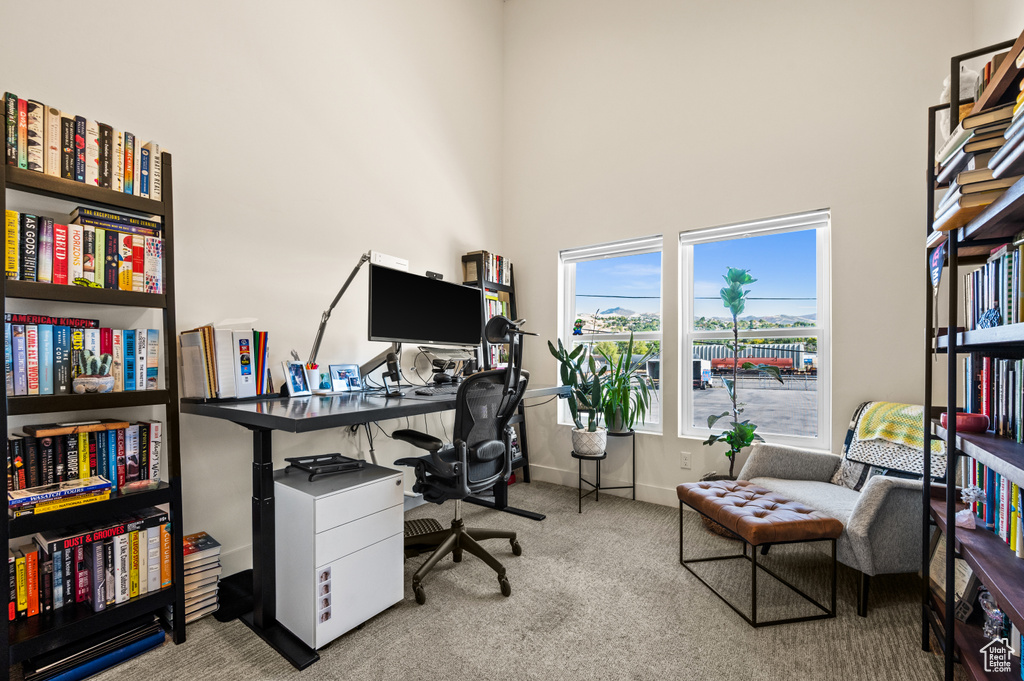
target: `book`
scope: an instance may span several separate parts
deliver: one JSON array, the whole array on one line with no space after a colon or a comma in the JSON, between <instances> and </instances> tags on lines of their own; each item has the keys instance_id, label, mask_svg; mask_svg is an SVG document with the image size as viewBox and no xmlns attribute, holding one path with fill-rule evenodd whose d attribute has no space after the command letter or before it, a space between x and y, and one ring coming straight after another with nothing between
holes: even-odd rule
<instances>
[{"instance_id":1,"label":"book","mask_svg":"<svg viewBox=\"0 0 1024 681\"><path fill-rule=\"evenodd\" d=\"M144 389L149 390L158 390L160 348L159 335L159 330L155 329L149 329L144 331L147 338L145 350L146 354L145 363L146 368L145 375L145 384Z\"/></svg>"},{"instance_id":2,"label":"book","mask_svg":"<svg viewBox=\"0 0 1024 681\"><path fill-rule=\"evenodd\" d=\"M14 166L18 166L18 97L7 91L4 96L5 130L5 153L6 165Z\"/></svg>"},{"instance_id":3,"label":"book","mask_svg":"<svg viewBox=\"0 0 1024 681\"><path fill-rule=\"evenodd\" d=\"M19 396L28 395L27 380L27 364L25 330L25 325L12 323L11 329L12 343L12 358L14 378L14 395Z\"/></svg>"},{"instance_id":4,"label":"book","mask_svg":"<svg viewBox=\"0 0 1024 681\"><path fill-rule=\"evenodd\" d=\"M28 165L27 152L27 135L28 131L27 116L27 101L19 97L17 104L18 117L17 122L17 151L18 167L22 169L27 169Z\"/></svg>"},{"instance_id":5,"label":"book","mask_svg":"<svg viewBox=\"0 0 1024 681\"><path fill-rule=\"evenodd\" d=\"M133 291L133 235L129 233L117 233L118 242L120 247L119 252L118 287L120 290Z\"/></svg>"},{"instance_id":6,"label":"book","mask_svg":"<svg viewBox=\"0 0 1024 681\"><path fill-rule=\"evenodd\" d=\"M63 422L44 424L30 424L23 427L26 432L34 437L55 436L102 431L113 429L122 429L128 427L129 423L123 420L106 418L75 422Z\"/></svg>"},{"instance_id":7,"label":"book","mask_svg":"<svg viewBox=\"0 0 1024 681\"><path fill-rule=\"evenodd\" d=\"M178 341L181 360L180 364L182 376L181 393L182 397L201 398L208 398L214 396L210 391L207 380L206 361L203 345L202 334L198 331L193 330L179 333Z\"/></svg>"},{"instance_id":8,"label":"book","mask_svg":"<svg viewBox=\"0 0 1024 681\"><path fill-rule=\"evenodd\" d=\"M35 515L72 508L108 500L112 494L109 489L105 491L83 494L78 496L62 498L37 504L30 504L11 509L10 515L15 518L30 515Z\"/></svg>"},{"instance_id":9,"label":"book","mask_svg":"<svg viewBox=\"0 0 1024 681\"><path fill-rule=\"evenodd\" d=\"M99 138L100 135L97 121L90 119L86 119L86 144L85 148L86 170L86 178L85 182L90 186L99 186L99 153L100 149Z\"/></svg>"},{"instance_id":10,"label":"book","mask_svg":"<svg viewBox=\"0 0 1024 681\"><path fill-rule=\"evenodd\" d=\"M69 246L68 255L68 283L74 283L83 278L84 268L84 235L81 225L71 224L67 226Z\"/></svg>"},{"instance_id":11,"label":"book","mask_svg":"<svg viewBox=\"0 0 1024 681\"><path fill-rule=\"evenodd\" d=\"M61 172L61 111L54 107L45 107L44 116L44 173L51 176L59 177Z\"/></svg>"},{"instance_id":12,"label":"book","mask_svg":"<svg viewBox=\"0 0 1024 681\"><path fill-rule=\"evenodd\" d=\"M139 153L138 167L139 173L139 196L142 198L150 198L150 179L149 175L150 165L150 149L144 144Z\"/></svg>"},{"instance_id":13,"label":"book","mask_svg":"<svg viewBox=\"0 0 1024 681\"><path fill-rule=\"evenodd\" d=\"M989 205L1005 192L1005 190L991 190L962 197L952 202L948 209L936 216L933 222L933 229L937 231L947 231L963 226L979 214Z\"/></svg>"},{"instance_id":14,"label":"book","mask_svg":"<svg viewBox=\"0 0 1024 681\"><path fill-rule=\"evenodd\" d=\"M38 250L38 260L36 281L45 283L52 283L53 279L53 254L54 222L52 218L40 216L39 221Z\"/></svg>"},{"instance_id":15,"label":"book","mask_svg":"<svg viewBox=\"0 0 1024 681\"><path fill-rule=\"evenodd\" d=\"M18 549L25 559L25 569L26 579L25 583L26 597L26 616L31 617L39 614L38 557L38 546L33 542L20 545Z\"/></svg>"},{"instance_id":16,"label":"book","mask_svg":"<svg viewBox=\"0 0 1024 681\"><path fill-rule=\"evenodd\" d=\"M135 234L131 234L132 256L131 260L132 268L132 286L131 290L138 292L143 292L145 288L145 237Z\"/></svg>"},{"instance_id":17,"label":"book","mask_svg":"<svg viewBox=\"0 0 1024 681\"><path fill-rule=\"evenodd\" d=\"M106 211L84 206L78 206L72 210L70 217L72 221L83 219L89 219L107 224L114 224L147 228L159 232L162 228L162 224L156 221L110 211Z\"/></svg>"},{"instance_id":18,"label":"book","mask_svg":"<svg viewBox=\"0 0 1024 681\"><path fill-rule=\"evenodd\" d=\"M55 394L70 394L72 390L71 379L71 327L63 324L52 325L54 329L53 344L54 390Z\"/></svg>"},{"instance_id":19,"label":"book","mask_svg":"<svg viewBox=\"0 0 1024 681\"><path fill-rule=\"evenodd\" d=\"M26 562L25 556L21 552L19 548L14 551L15 556L16 570L16 618L21 619L27 617L28 601L27 587Z\"/></svg>"},{"instance_id":20,"label":"book","mask_svg":"<svg viewBox=\"0 0 1024 681\"><path fill-rule=\"evenodd\" d=\"M28 489L12 490L8 492L8 507L13 508L31 504L38 504L65 498L109 491L111 487L111 483L103 477L95 476L84 479L67 480L49 485L43 485Z\"/></svg>"},{"instance_id":21,"label":"book","mask_svg":"<svg viewBox=\"0 0 1024 681\"><path fill-rule=\"evenodd\" d=\"M5 366L6 392L7 396L12 396L15 394L14 389L14 378L13 359L12 340L11 323L4 323L5 332L4 336L5 354Z\"/></svg>"},{"instance_id":22,"label":"book","mask_svg":"<svg viewBox=\"0 0 1024 681\"><path fill-rule=\"evenodd\" d=\"M27 170L42 173L44 169L44 107L40 102L33 100L26 100L26 154Z\"/></svg>"},{"instance_id":23,"label":"book","mask_svg":"<svg viewBox=\"0 0 1024 681\"><path fill-rule=\"evenodd\" d=\"M21 218L19 251L21 279L28 281L36 281L38 258L37 248L38 234L38 216L22 213Z\"/></svg>"},{"instance_id":24,"label":"book","mask_svg":"<svg viewBox=\"0 0 1024 681\"><path fill-rule=\"evenodd\" d=\"M115 603L122 603L130 599L130 570L129 539L127 535L122 534L113 537L113 551L115 555L114 571L115 575Z\"/></svg>"},{"instance_id":25,"label":"book","mask_svg":"<svg viewBox=\"0 0 1024 681\"><path fill-rule=\"evenodd\" d=\"M115 130L113 140L113 172L111 189L122 194L124 190L124 154L123 150L124 142L124 132Z\"/></svg>"},{"instance_id":26,"label":"book","mask_svg":"<svg viewBox=\"0 0 1024 681\"><path fill-rule=\"evenodd\" d=\"M41 324L36 326L38 337L38 377L39 395L54 395L54 326L50 324Z\"/></svg>"},{"instance_id":27,"label":"book","mask_svg":"<svg viewBox=\"0 0 1024 681\"><path fill-rule=\"evenodd\" d=\"M163 293L162 263L163 259L163 239L146 235L144 249L145 260L144 269L144 291L148 293Z\"/></svg>"},{"instance_id":28,"label":"book","mask_svg":"<svg viewBox=\"0 0 1024 681\"><path fill-rule=\"evenodd\" d=\"M139 427L137 423L129 426L125 429L125 451L126 481L130 482L135 481L140 479L139 474L140 469L139 462Z\"/></svg>"},{"instance_id":29,"label":"book","mask_svg":"<svg viewBox=\"0 0 1024 681\"><path fill-rule=\"evenodd\" d=\"M212 556L219 555L221 550L221 545L214 538L204 531L188 535L183 538L183 562L185 566L205 558Z\"/></svg>"},{"instance_id":30,"label":"book","mask_svg":"<svg viewBox=\"0 0 1024 681\"><path fill-rule=\"evenodd\" d=\"M95 228L91 226L85 225L82 228L82 277L88 282L95 282L96 245Z\"/></svg>"},{"instance_id":31,"label":"book","mask_svg":"<svg viewBox=\"0 0 1024 681\"><path fill-rule=\"evenodd\" d=\"M27 395L39 395L39 377L38 370L39 366L38 345L38 326L30 324L25 326L26 362L26 373Z\"/></svg>"},{"instance_id":32,"label":"book","mask_svg":"<svg viewBox=\"0 0 1024 681\"><path fill-rule=\"evenodd\" d=\"M173 580L172 571L172 543L173 535L170 522L160 525L160 538L161 556L160 569L161 589L171 585Z\"/></svg>"},{"instance_id":33,"label":"book","mask_svg":"<svg viewBox=\"0 0 1024 681\"><path fill-rule=\"evenodd\" d=\"M106 591L106 572L103 541L94 541L85 552L85 568L88 573L89 588L87 601L95 613L106 609L107 600Z\"/></svg>"},{"instance_id":34,"label":"book","mask_svg":"<svg viewBox=\"0 0 1024 681\"><path fill-rule=\"evenodd\" d=\"M20 279L20 268L21 264L20 253L20 229L21 221L19 213L8 209L5 213L5 278L10 279Z\"/></svg>"},{"instance_id":35,"label":"book","mask_svg":"<svg viewBox=\"0 0 1024 681\"><path fill-rule=\"evenodd\" d=\"M69 269L68 256L69 248L68 237L69 237L67 225L55 223L54 228L53 263L53 284L65 285L69 283Z\"/></svg>"},{"instance_id":36,"label":"book","mask_svg":"<svg viewBox=\"0 0 1024 681\"><path fill-rule=\"evenodd\" d=\"M124 132L124 193L129 194L134 194L134 179L135 175L134 168L135 146L135 138L133 134L129 132Z\"/></svg>"},{"instance_id":37,"label":"book","mask_svg":"<svg viewBox=\"0 0 1024 681\"><path fill-rule=\"evenodd\" d=\"M961 124L965 130L972 130L982 126L1001 121L1009 121L1012 117L1013 107L1013 103L1002 105L969 115L962 120Z\"/></svg>"},{"instance_id":38,"label":"book","mask_svg":"<svg viewBox=\"0 0 1024 681\"><path fill-rule=\"evenodd\" d=\"M135 368L134 372L136 377L135 390L142 391L146 390L146 379L148 356L148 334L147 329L135 329L134 334L136 355L135 356Z\"/></svg>"},{"instance_id":39,"label":"book","mask_svg":"<svg viewBox=\"0 0 1024 681\"><path fill-rule=\"evenodd\" d=\"M75 138L75 120L73 116L66 114L62 110L60 119L61 133L61 154L60 177L64 179L75 180L76 149Z\"/></svg>"},{"instance_id":40,"label":"book","mask_svg":"<svg viewBox=\"0 0 1024 681\"><path fill-rule=\"evenodd\" d=\"M98 183L100 187L108 189L112 187L113 169L113 130L112 126L102 123L98 123L99 133L98 137L99 153L98 163L99 169L98 176L99 174Z\"/></svg>"},{"instance_id":41,"label":"book","mask_svg":"<svg viewBox=\"0 0 1024 681\"><path fill-rule=\"evenodd\" d=\"M130 329L123 330L123 387L124 391L134 391L136 388L136 359L137 355L135 331Z\"/></svg>"},{"instance_id":42,"label":"book","mask_svg":"<svg viewBox=\"0 0 1024 681\"><path fill-rule=\"evenodd\" d=\"M86 157L87 135L87 123L84 117L75 115L74 120L74 142L75 146L74 159L74 180L82 183L86 183Z\"/></svg>"},{"instance_id":43,"label":"book","mask_svg":"<svg viewBox=\"0 0 1024 681\"><path fill-rule=\"evenodd\" d=\"M129 533L128 537L129 547L129 598L136 598L139 594L139 532L136 530Z\"/></svg>"}]
</instances>

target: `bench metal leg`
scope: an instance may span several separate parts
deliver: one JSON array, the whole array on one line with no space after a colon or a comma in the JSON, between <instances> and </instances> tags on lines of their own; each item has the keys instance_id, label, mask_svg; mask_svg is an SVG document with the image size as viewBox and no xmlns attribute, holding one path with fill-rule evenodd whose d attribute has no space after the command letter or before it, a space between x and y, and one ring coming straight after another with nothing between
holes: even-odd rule
<instances>
[{"instance_id":1,"label":"bench metal leg","mask_svg":"<svg viewBox=\"0 0 1024 681\"><path fill-rule=\"evenodd\" d=\"M809 541L831 541L831 573L832 579L830 601L831 609L826 607L792 584L782 578L773 571L757 562L757 546L750 545L749 556L746 549L748 542L737 534L725 528L742 541L743 554L684 559L683 529L684 517L684 502L680 501L680 563L695 577L751 626L759 627L832 618L836 617L837 571L836 540L827 538L806 541L780 542L775 543L809 543ZM733 559L748 559L751 563L751 613L749 617L728 601L724 596L701 577L690 567L691 563L706 562ZM759 622L757 616L757 573L759 569L771 576L795 593L822 611L821 614ZM694 510L704 516L708 517L695 508Z\"/></svg>"}]
</instances>

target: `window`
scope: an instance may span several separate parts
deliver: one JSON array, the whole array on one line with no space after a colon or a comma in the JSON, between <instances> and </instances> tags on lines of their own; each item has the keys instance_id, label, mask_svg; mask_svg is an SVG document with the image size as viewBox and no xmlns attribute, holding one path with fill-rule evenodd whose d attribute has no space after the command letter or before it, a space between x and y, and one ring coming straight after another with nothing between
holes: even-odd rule
<instances>
[{"instance_id":1,"label":"window","mask_svg":"<svg viewBox=\"0 0 1024 681\"><path fill-rule=\"evenodd\" d=\"M603 362L602 354L614 362L626 351L631 331L634 339L633 362L646 358L637 374L650 380L655 388L645 422L636 426L637 431L661 432L661 392L660 369L662 333L662 237L658 236L564 251L560 253L563 293L559 336L567 348L583 344L592 344L595 358ZM572 422L562 400L559 422L567 424Z\"/></svg>"},{"instance_id":2,"label":"window","mask_svg":"<svg viewBox=\"0 0 1024 681\"><path fill-rule=\"evenodd\" d=\"M706 438L708 416L731 410L731 403L721 377L733 375L732 318L719 295L727 268L747 269L756 281L749 285L744 312L738 318L739 363L770 364L779 367L784 381L780 384L764 371L738 369L737 394L745 409L741 417L759 426L756 432L772 442L824 448L830 447L830 378L829 255L829 211L820 211L690 232L680 233L681 311L680 368L693 364L693 382L687 372L681 369L680 435Z\"/></svg>"}]
</instances>

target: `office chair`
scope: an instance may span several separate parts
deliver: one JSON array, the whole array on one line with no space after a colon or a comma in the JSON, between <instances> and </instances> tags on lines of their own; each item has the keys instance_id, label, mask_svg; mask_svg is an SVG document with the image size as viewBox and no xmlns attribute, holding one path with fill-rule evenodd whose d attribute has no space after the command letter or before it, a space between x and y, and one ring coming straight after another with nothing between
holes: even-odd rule
<instances>
[{"instance_id":1,"label":"office chair","mask_svg":"<svg viewBox=\"0 0 1024 681\"><path fill-rule=\"evenodd\" d=\"M489 323L485 332L489 342L510 342L510 362L507 368L480 372L467 377L460 386L456 398L456 410L452 445L446 445L438 438L413 430L395 430L392 437L428 451L430 455L398 459L395 464L414 466L416 478L413 490L424 495L426 501L440 504L449 499L456 501L455 514L450 529L409 538L412 543L438 546L411 578L417 604L426 601L421 581L440 560L451 552L454 562L461 562L463 550L480 558L496 572L503 596L510 596L511 590L504 566L477 542L487 539L501 538L510 540L513 555L520 556L522 551L515 532L465 527L462 517L462 501L468 496L486 491L509 478L511 471L511 446L508 422L517 410L528 384L529 373L521 370L521 332L516 324L502 317L495 317Z\"/></svg>"}]
</instances>

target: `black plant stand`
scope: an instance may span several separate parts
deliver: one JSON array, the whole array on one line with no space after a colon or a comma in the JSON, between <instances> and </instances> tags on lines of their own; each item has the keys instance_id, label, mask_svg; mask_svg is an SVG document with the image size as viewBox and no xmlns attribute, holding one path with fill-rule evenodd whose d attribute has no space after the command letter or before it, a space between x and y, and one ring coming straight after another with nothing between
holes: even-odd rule
<instances>
[{"instance_id":1,"label":"black plant stand","mask_svg":"<svg viewBox=\"0 0 1024 681\"><path fill-rule=\"evenodd\" d=\"M579 461L578 487L578 513L582 513L582 499L593 493L595 497L595 502L599 501L599 494L600 490L627 489L632 490L632 499L635 500L635 478L636 466L635 457L636 453L635 444L635 431L631 430L624 432L608 432L609 437L632 437L632 484L627 486L602 487L601 482L601 461L607 458L607 451L597 455L582 455L572 450L571 456ZM585 459L595 461L596 471L596 482L587 481L582 474L582 463ZM581 491L584 483L593 488L585 494Z\"/></svg>"}]
</instances>

